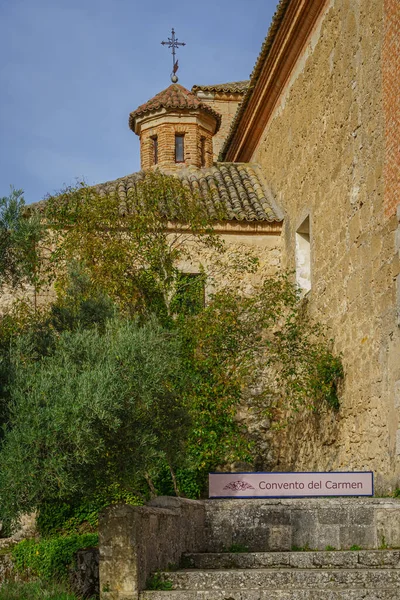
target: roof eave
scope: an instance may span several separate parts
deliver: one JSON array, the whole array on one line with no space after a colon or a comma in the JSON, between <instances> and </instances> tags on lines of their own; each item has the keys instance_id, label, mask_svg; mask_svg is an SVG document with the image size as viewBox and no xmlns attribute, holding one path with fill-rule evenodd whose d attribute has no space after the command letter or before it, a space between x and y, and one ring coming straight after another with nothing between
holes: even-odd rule
<instances>
[{"instance_id":1,"label":"roof eave","mask_svg":"<svg viewBox=\"0 0 400 600\"><path fill-rule=\"evenodd\" d=\"M262 134L302 50L308 39L318 17L328 0L280 0L280 1L250 79L249 87L237 112L226 140L219 156L220 161L245 162L251 160Z\"/></svg>"},{"instance_id":2,"label":"roof eave","mask_svg":"<svg viewBox=\"0 0 400 600\"><path fill-rule=\"evenodd\" d=\"M164 115L188 115L197 116L210 123L210 127L212 130L212 135L215 135L219 131L221 124L221 116L213 110L204 110L203 107L193 108L172 108L158 107L160 108L149 109L145 111L131 113L129 117L129 127L136 135L140 136L141 132L141 125Z\"/></svg>"}]
</instances>

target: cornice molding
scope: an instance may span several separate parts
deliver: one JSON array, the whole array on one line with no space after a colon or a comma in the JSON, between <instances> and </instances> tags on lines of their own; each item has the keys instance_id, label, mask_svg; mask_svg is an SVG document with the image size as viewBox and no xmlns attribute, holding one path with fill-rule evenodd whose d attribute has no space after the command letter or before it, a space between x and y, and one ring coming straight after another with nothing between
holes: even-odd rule
<instances>
[{"instance_id":1,"label":"cornice molding","mask_svg":"<svg viewBox=\"0 0 400 600\"><path fill-rule=\"evenodd\" d=\"M286 85L291 74L310 37L318 18L329 0L290 0L278 30L275 35L272 45L265 59L256 81L251 89L245 108L232 133L228 148L224 152L224 160L231 162L249 162L259 142L263 132Z\"/></svg>"},{"instance_id":2,"label":"cornice molding","mask_svg":"<svg viewBox=\"0 0 400 600\"><path fill-rule=\"evenodd\" d=\"M223 221L212 223L212 229L214 233L222 234L245 235L249 236L270 235L280 235L282 231L283 226L282 222L275 221L271 222L253 221L249 222L243 221ZM176 232L189 232L189 227L177 222L168 222L167 227L168 230Z\"/></svg>"}]
</instances>

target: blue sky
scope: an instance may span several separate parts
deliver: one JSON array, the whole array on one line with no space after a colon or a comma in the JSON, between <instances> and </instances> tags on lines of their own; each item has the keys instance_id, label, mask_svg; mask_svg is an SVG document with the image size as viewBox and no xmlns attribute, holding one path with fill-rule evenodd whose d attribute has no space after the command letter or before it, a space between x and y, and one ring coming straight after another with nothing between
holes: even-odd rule
<instances>
[{"instance_id":1,"label":"blue sky","mask_svg":"<svg viewBox=\"0 0 400 600\"><path fill-rule=\"evenodd\" d=\"M179 82L189 89L195 84L208 84L247 79L254 65L277 4L277 0L202 0L195 2L150 0L140 3L136 0L0 0L0 196L9 194L9 185L24 189L26 202L32 202L84 178L88 184L110 180L140 169L138 138L128 128L128 114L170 84L171 58L169 50L159 42L168 38L174 26L179 40L188 43L179 53Z\"/></svg>"}]
</instances>

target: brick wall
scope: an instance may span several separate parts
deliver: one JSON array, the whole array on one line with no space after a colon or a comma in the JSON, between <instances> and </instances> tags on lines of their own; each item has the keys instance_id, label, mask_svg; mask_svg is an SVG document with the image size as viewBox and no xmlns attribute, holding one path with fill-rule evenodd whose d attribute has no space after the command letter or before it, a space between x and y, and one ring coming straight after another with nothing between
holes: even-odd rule
<instances>
[{"instance_id":1,"label":"brick wall","mask_svg":"<svg viewBox=\"0 0 400 600\"><path fill-rule=\"evenodd\" d=\"M197 167L203 166L202 162L201 137L205 140L205 167L212 166L213 161L212 146L212 137L211 132L202 127L197 123L190 124L168 123L163 123L143 131L140 137L141 147L141 169L146 169L158 167L170 170L180 168L185 165L193 165ZM175 134L184 134L184 155L185 159L184 163L175 163ZM158 162L156 166L154 163L154 157L153 138L156 135L158 139Z\"/></svg>"}]
</instances>

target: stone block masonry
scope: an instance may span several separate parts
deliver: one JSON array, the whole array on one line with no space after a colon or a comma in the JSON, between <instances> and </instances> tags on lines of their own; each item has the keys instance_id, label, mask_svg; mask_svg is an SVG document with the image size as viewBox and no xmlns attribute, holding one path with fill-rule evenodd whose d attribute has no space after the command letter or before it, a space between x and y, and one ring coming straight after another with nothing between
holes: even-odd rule
<instances>
[{"instance_id":1,"label":"stone block masonry","mask_svg":"<svg viewBox=\"0 0 400 600\"><path fill-rule=\"evenodd\" d=\"M100 582L101 600L137 600L140 590L144 589L149 575L160 569L166 569L170 564L178 565L183 552L204 550L204 504L200 502L175 498L166 498L160 497L144 507L136 507L124 505L109 506L99 517Z\"/></svg>"},{"instance_id":2,"label":"stone block masonry","mask_svg":"<svg viewBox=\"0 0 400 600\"><path fill-rule=\"evenodd\" d=\"M398 19L400 3L396 0L328 0L270 117L251 160L259 164L286 214L283 233L284 245L281 266L293 271L296 265L296 234L305 219L309 218L311 288L308 294L309 316L329 326L334 342L334 351L342 354L345 376L338 413L321 410L320 414L300 413L273 440L276 460L271 467L279 471L371 470L375 472L377 489L386 492L396 489L400 480L399 408L396 404L395 392L400 376L400 330L398 326L396 289L399 273L399 259L395 244L397 226L396 211L400 181L398 174L399 147L398 106Z\"/></svg>"},{"instance_id":3,"label":"stone block masonry","mask_svg":"<svg viewBox=\"0 0 400 600\"><path fill-rule=\"evenodd\" d=\"M376 548L400 546L400 499L351 498L264 500L226 500L192 501L166 497L158 498L145 507L114 506L106 509L100 520L100 599L105 600L313 600L321 598L332 600L397 600L400 581L400 551ZM168 583L164 590L144 591L149 574L156 573L159 584ZM232 544L241 544L244 552L232 554ZM328 546L335 547L337 551L325 550ZM296 548L309 552L292 551Z\"/></svg>"},{"instance_id":4,"label":"stone block masonry","mask_svg":"<svg viewBox=\"0 0 400 600\"><path fill-rule=\"evenodd\" d=\"M346 498L310 499L254 500L213 500L205 503L206 519L206 543L208 552L221 552L236 544L246 546L250 552L289 551L294 547L306 549L324 550L327 546L344 550L356 545L362 548L400 547L400 500L394 499L359 498Z\"/></svg>"}]
</instances>

